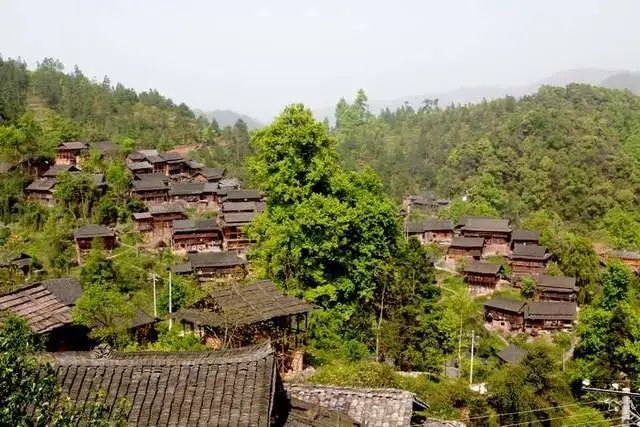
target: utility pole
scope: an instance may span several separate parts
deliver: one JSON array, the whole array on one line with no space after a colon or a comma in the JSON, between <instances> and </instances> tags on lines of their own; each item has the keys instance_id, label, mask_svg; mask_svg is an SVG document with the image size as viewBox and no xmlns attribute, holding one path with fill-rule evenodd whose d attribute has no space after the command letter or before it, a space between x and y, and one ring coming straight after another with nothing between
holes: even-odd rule
<instances>
[{"instance_id":1,"label":"utility pole","mask_svg":"<svg viewBox=\"0 0 640 427\"><path fill-rule=\"evenodd\" d=\"M168 301L169 305L169 330L171 330L173 325L172 312L172 273L173 272L169 271L169 297Z\"/></svg>"},{"instance_id":2,"label":"utility pole","mask_svg":"<svg viewBox=\"0 0 640 427\"><path fill-rule=\"evenodd\" d=\"M460 377L461 375L461 355L462 335L462 313L460 316L460 327L459 334L458 353L458 375L456 376Z\"/></svg>"},{"instance_id":3,"label":"utility pole","mask_svg":"<svg viewBox=\"0 0 640 427\"><path fill-rule=\"evenodd\" d=\"M627 427L632 425L632 415L635 421L633 425L638 425L637 422L640 421L640 417L636 413L632 412L631 406L631 397L640 397L640 393L632 392L629 387L625 387L621 390L613 389L606 389L590 387L590 380L583 380L583 385L582 389L585 391L608 394L619 395L621 396L621 426Z\"/></svg>"},{"instance_id":4,"label":"utility pole","mask_svg":"<svg viewBox=\"0 0 640 427\"><path fill-rule=\"evenodd\" d=\"M623 393L627 393L622 396L621 417L622 425L626 427L630 426L631 416L631 405L630 388L625 386L622 390Z\"/></svg>"},{"instance_id":5,"label":"utility pole","mask_svg":"<svg viewBox=\"0 0 640 427\"><path fill-rule=\"evenodd\" d=\"M475 335L474 330L472 330L471 341L471 352L470 367L470 371L469 382L471 386L473 383L473 371L474 353L475 339Z\"/></svg>"},{"instance_id":6,"label":"utility pole","mask_svg":"<svg viewBox=\"0 0 640 427\"><path fill-rule=\"evenodd\" d=\"M155 273L152 273L153 289L153 300L154 314L154 318L157 318L157 301L156 282L156 277L157 277Z\"/></svg>"}]
</instances>

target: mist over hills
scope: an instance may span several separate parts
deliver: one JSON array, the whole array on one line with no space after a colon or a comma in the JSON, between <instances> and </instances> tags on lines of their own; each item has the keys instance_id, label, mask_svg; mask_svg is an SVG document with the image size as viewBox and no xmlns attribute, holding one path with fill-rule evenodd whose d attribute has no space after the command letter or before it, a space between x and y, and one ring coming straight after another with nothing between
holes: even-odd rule
<instances>
[{"instance_id":1,"label":"mist over hills","mask_svg":"<svg viewBox=\"0 0 640 427\"><path fill-rule=\"evenodd\" d=\"M447 106L453 104L479 103L484 99L489 100L499 98L508 95L519 97L536 92L543 85L564 86L571 83L582 83L614 89L627 89L640 95L640 72L633 72L622 70L608 70L588 68L562 71L527 85L509 87L491 86L464 87L448 91L427 93L420 95L412 95L386 100L369 99L369 110L376 114L385 108L394 110L408 103L414 108L419 108L424 99L438 99L440 106ZM327 118L333 122L335 106L313 109L315 116L319 119Z\"/></svg>"},{"instance_id":2,"label":"mist over hills","mask_svg":"<svg viewBox=\"0 0 640 427\"><path fill-rule=\"evenodd\" d=\"M256 129L264 126L264 124L258 120L250 116L230 110L219 110L205 111L197 109L193 109L195 114L204 116L209 120L215 119L221 128L228 126L232 126L236 123L238 119L242 119L247 125L249 129Z\"/></svg>"}]
</instances>

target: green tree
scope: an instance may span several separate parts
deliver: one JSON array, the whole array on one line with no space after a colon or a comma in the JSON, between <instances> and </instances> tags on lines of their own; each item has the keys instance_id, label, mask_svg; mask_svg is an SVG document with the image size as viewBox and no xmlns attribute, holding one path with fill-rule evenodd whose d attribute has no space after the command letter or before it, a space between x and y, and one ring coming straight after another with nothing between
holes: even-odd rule
<instances>
[{"instance_id":1,"label":"green tree","mask_svg":"<svg viewBox=\"0 0 640 427\"><path fill-rule=\"evenodd\" d=\"M628 302L628 296L631 279L631 273L627 267L620 262L608 264L602 279L603 286L602 305L605 309L611 310L621 303L624 302Z\"/></svg>"},{"instance_id":2,"label":"green tree","mask_svg":"<svg viewBox=\"0 0 640 427\"><path fill-rule=\"evenodd\" d=\"M0 55L0 123L2 119L11 121L18 119L25 109L27 91L28 89L29 78L25 63L19 60L3 59Z\"/></svg>"},{"instance_id":3,"label":"green tree","mask_svg":"<svg viewBox=\"0 0 640 427\"><path fill-rule=\"evenodd\" d=\"M525 298L531 298L534 296L535 290L535 281L532 277L528 276L527 276L522 279L522 280L520 284L521 290L521 295Z\"/></svg>"}]
</instances>

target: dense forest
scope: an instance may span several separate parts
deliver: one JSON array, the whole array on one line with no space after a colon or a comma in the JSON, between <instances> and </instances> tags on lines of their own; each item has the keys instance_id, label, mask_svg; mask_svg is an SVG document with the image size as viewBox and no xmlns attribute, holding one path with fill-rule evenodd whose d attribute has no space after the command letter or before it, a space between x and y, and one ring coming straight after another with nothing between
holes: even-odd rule
<instances>
[{"instance_id":1,"label":"dense forest","mask_svg":"<svg viewBox=\"0 0 640 427\"><path fill-rule=\"evenodd\" d=\"M369 164L380 174L388 192L398 201L405 195L431 191L452 201L451 211L445 214L455 219L466 212L495 216L503 215L518 223L523 223L534 214L542 211L616 247L633 249L640 247L640 229L637 222L640 170L640 98L628 92L573 84L566 87L543 87L535 94L518 99L511 97L473 105L443 107L435 100L426 100L419 110L406 106L395 111L386 110L376 117L368 112L366 94L361 90L351 104L341 99L336 109L336 134L340 142L340 153L345 164L352 169ZM469 201L463 209L460 202L462 196Z\"/></svg>"},{"instance_id":2,"label":"dense forest","mask_svg":"<svg viewBox=\"0 0 640 427\"><path fill-rule=\"evenodd\" d=\"M142 210L141 202L130 197L131 180L122 158L104 159L91 154L79 174L62 174L55 189L56 207L45 208L24 197L30 163L52 159L56 144L71 140L96 141L108 139L121 146L122 156L137 148L191 147L188 156L209 166L221 166L268 194L267 208L249 227L256 246L248 256L252 264L251 280L269 278L288 294L304 298L315 306L310 318L306 362L315 369L308 382L361 387L396 387L412 391L430 404L429 415L480 426L509 425L617 425L611 409L599 396L582 393L579 385L584 377L599 385L616 381L637 387L640 370L639 280L624 265L613 262L602 267L593 245L595 241L619 248L640 248L638 193L640 182L640 99L628 93L580 85L548 87L521 99L508 98L476 105L441 107L430 99L417 112L408 106L376 116L368 112L366 95L361 90L353 103L338 102L335 129L316 121L303 105L290 105L267 127L249 133L244 121L224 129L152 90L138 93L119 84L91 81L77 68L67 73L59 62L46 58L32 71L20 60L0 59L0 161L28 165L25 169L3 174L0 180L0 254L31 253L41 265L41 277L78 277L85 292L74 309L74 320L92 329L92 338L122 350L200 350L205 348L196 337L168 331L169 297L175 309L201 298L203 291L191 278L176 278L170 298L162 276L158 283L159 340L142 347L127 336L124 323L139 306L151 311L152 290L148 272L165 272L177 259L168 249L146 250L132 224L132 213ZM534 338L522 333L506 338L483 327L482 298L472 298L459 275L434 269L432 249L403 236L399 202L404 195L432 191L452 201L439 215L454 219L470 214L508 217L515 224L542 231L541 241L557 256L549 270L576 277L580 286L580 321L575 331ZM58 393L50 372L40 377L34 351L40 350L23 325L10 321L0 326L0 385L6 386L16 406L1 405L17 423L32 420L26 410L29 400L40 396L35 385L45 380L48 392ZM76 263L71 231L86 223L106 224L117 231L120 244L109 257L98 243L90 250L82 266ZM509 343L524 347L528 353L519 365L503 365L496 354ZM1 274L0 291L8 291L29 278ZM108 187L104 195L97 192L88 174L103 172ZM486 384L488 392L481 395L468 387L472 359L474 382ZM22 385L12 381L14 359L27 374ZM509 288L504 295L522 299L521 291ZM59 417L45 404L46 420ZM96 407L97 420L104 409Z\"/></svg>"}]
</instances>

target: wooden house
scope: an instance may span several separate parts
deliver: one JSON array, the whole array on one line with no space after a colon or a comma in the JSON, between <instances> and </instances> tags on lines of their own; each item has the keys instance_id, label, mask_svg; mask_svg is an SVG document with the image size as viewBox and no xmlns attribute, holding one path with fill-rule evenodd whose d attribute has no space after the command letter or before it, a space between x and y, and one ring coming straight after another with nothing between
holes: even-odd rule
<instances>
[{"instance_id":1,"label":"wooden house","mask_svg":"<svg viewBox=\"0 0 640 427\"><path fill-rule=\"evenodd\" d=\"M529 301L526 305L524 311L524 327L527 332L534 333L541 331L558 330L558 329L567 330L571 330L577 317L577 306L575 302L537 301Z\"/></svg>"},{"instance_id":2,"label":"wooden house","mask_svg":"<svg viewBox=\"0 0 640 427\"><path fill-rule=\"evenodd\" d=\"M224 238L224 250L246 250L254 242L245 234L244 229L255 217L259 212L252 212L222 213L221 222Z\"/></svg>"},{"instance_id":3,"label":"wooden house","mask_svg":"<svg viewBox=\"0 0 640 427\"><path fill-rule=\"evenodd\" d=\"M246 259L241 257L236 252L204 252L200 253L187 253L188 263L174 266L174 272L177 274L187 275L192 274L201 282L220 279L235 279L239 280L245 278L248 273L248 264Z\"/></svg>"},{"instance_id":4,"label":"wooden house","mask_svg":"<svg viewBox=\"0 0 640 427\"><path fill-rule=\"evenodd\" d=\"M260 202L250 201L248 202L224 202L222 205L222 212L225 213L250 212L259 212L263 211L266 207L265 202Z\"/></svg>"},{"instance_id":5,"label":"wooden house","mask_svg":"<svg viewBox=\"0 0 640 427\"><path fill-rule=\"evenodd\" d=\"M72 310L75 303L82 293L82 287L76 279L70 278L62 278L60 279L52 279L27 285L11 292L0 295L0 312L14 315L25 320L32 332L43 336L48 351L80 350L87 350L89 343L87 336L88 331L85 327L74 324L72 317Z\"/></svg>"},{"instance_id":6,"label":"wooden house","mask_svg":"<svg viewBox=\"0 0 640 427\"><path fill-rule=\"evenodd\" d=\"M510 246L512 251L516 244L531 245L538 245L539 243L541 232L537 231L518 229L512 231Z\"/></svg>"},{"instance_id":7,"label":"wooden house","mask_svg":"<svg viewBox=\"0 0 640 427\"><path fill-rule=\"evenodd\" d=\"M576 284L576 277L553 276L541 274L535 276L535 292L537 299L548 301L576 301L578 293L578 288Z\"/></svg>"},{"instance_id":8,"label":"wooden house","mask_svg":"<svg viewBox=\"0 0 640 427\"><path fill-rule=\"evenodd\" d=\"M136 162L132 162L127 165L128 169L134 174L152 174L153 172L153 167L150 163L145 160L145 161Z\"/></svg>"},{"instance_id":9,"label":"wooden house","mask_svg":"<svg viewBox=\"0 0 640 427\"><path fill-rule=\"evenodd\" d=\"M544 246L532 245L516 244L510 257L510 264L512 272L512 278L518 279L528 275L532 276L543 273L545 270L550 257L550 255Z\"/></svg>"},{"instance_id":10,"label":"wooden house","mask_svg":"<svg viewBox=\"0 0 640 427\"><path fill-rule=\"evenodd\" d=\"M525 301L515 300L495 297L489 300L484 303L484 314L485 322L492 328L501 329L507 331L522 329L524 324L524 314L526 303Z\"/></svg>"},{"instance_id":11,"label":"wooden house","mask_svg":"<svg viewBox=\"0 0 640 427\"><path fill-rule=\"evenodd\" d=\"M169 246L172 237L173 221L178 220L186 220L187 216L184 209L181 205L173 203L164 203L157 205L151 206L147 212L134 213L134 229L142 234L146 243L156 246L162 243L164 245Z\"/></svg>"},{"instance_id":12,"label":"wooden house","mask_svg":"<svg viewBox=\"0 0 640 427\"><path fill-rule=\"evenodd\" d=\"M494 255L507 256L510 250L509 246L511 233L511 228L507 219L501 219L478 217L467 217L462 219L458 226L460 235L464 237L483 238L485 242L483 255L486 256Z\"/></svg>"},{"instance_id":13,"label":"wooden house","mask_svg":"<svg viewBox=\"0 0 640 427\"><path fill-rule=\"evenodd\" d=\"M64 142L59 144L56 149L55 164L58 165L76 165L79 161L80 157L84 156L88 151L88 147L85 143L77 141L73 141L69 142Z\"/></svg>"},{"instance_id":14,"label":"wooden house","mask_svg":"<svg viewBox=\"0 0 640 427\"><path fill-rule=\"evenodd\" d=\"M54 206L55 202L54 192L54 188L57 182L57 178L39 178L30 183L25 189L25 193L28 199L50 207Z\"/></svg>"},{"instance_id":15,"label":"wooden house","mask_svg":"<svg viewBox=\"0 0 640 427\"><path fill-rule=\"evenodd\" d=\"M425 244L429 244L433 243L441 245L450 245L454 236L454 228L452 222L447 220L430 219L432 220L427 220L423 223L424 241Z\"/></svg>"},{"instance_id":16,"label":"wooden house","mask_svg":"<svg viewBox=\"0 0 640 427\"><path fill-rule=\"evenodd\" d=\"M221 251L223 244L223 234L215 219L182 219L173 221L171 247L174 252L192 252Z\"/></svg>"},{"instance_id":17,"label":"wooden house","mask_svg":"<svg viewBox=\"0 0 640 427\"><path fill-rule=\"evenodd\" d=\"M258 190L227 190L221 202L260 202L264 199L262 193Z\"/></svg>"},{"instance_id":18,"label":"wooden house","mask_svg":"<svg viewBox=\"0 0 640 427\"><path fill-rule=\"evenodd\" d=\"M196 171L193 175L193 181L202 183L207 182L216 183L223 179L226 169L223 167L215 167L213 168L202 168Z\"/></svg>"},{"instance_id":19,"label":"wooden house","mask_svg":"<svg viewBox=\"0 0 640 427\"><path fill-rule=\"evenodd\" d=\"M110 251L115 247L116 241L116 235L114 231L104 226L95 224L89 224L75 230L73 234L78 255L78 261L80 264L80 258L81 254L91 249L94 239L101 239L104 250Z\"/></svg>"},{"instance_id":20,"label":"wooden house","mask_svg":"<svg viewBox=\"0 0 640 427\"><path fill-rule=\"evenodd\" d=\"M165 166L164 173L166 176L175 177L188 172L187 167L184 159L180 154L173 152L164 152L159 154L165 160Z\"/></svg>"},{"instance_id":21,"label":"wooden house","mask_svg":"<svg viewBox=\"0 0 640 427\"><path fill-rule=\"evenodd\" d=\"M168 195L169 189L164 180L156 178L147 178L135 180L133 182L132 196L138 198L148 205L160 204L168 201Z\"/></svg>"},{"instance_id":22,"label":"wooden house","mask_svg":"<svg viewBox=\"0 0 640 427\"><path fill-rule=\"evenodd\" d=\"M482 257L484 245L484 238L474 237L454 237L447 251L447 258L452 260L467 259L473 259L478 260Z\"/></svg>"},{"instance_id":23,"label":"wooden house","mask_svg":"<svg viewBox=\"0 0 640 427\"><path fill-rule=\"evenodd\" d=\"M474 261L470 260L465 263L463 273L464 282L469 285L470 294L474 296L486 295L494 292L503 272L503 268L500 264L496 264L480 261Z\"/></svg>"},{"instance_id":24,"label":"wooden house","mask_svg":"<svg viewBox=\"0 0 640 427\"><path fill-rule=\"evenodd\" d=\"M407 238L414 238L418 240L421 244L425 244L424 234L424 224L421 222L406 222L404 225L404 231Z\"/></svg>"},{"instance_id":25,"label":"wooden house","mask_svg":"<svg viewBox=\"0 0 640 427\"><path fill-rule=\"evenodd\" d=\"M198 334L203 341L215 349L229 343L234 347L258 343L270 340L275 345L277 353L285 359L285 371L293 361L294 351L300 349L305 342L307 323L307 316L313 307L302 299L285 295L272 282L264 280L250 284L240 284L234 283L212 292L192 308L182 309L176 313L175 318L179 319L185 328Z\"/></svg>"},{"instance_id":26,"label":"wooden house","mask_svg":"<svg viewBox=\"0 0 640 427\"><path fill-rule=\"evenodd\" d=\"M628 251L621 251L613 251L608 254L607 258L612 259L618 259L623 263L632 271L636 273L640 272L640 252Z\"/></svg>"},{"instance_id":27,"label":"wooden house","mask_svg":"<svg viewBox=\"0 0 640 427\"><path fill-rule=\"evenodd\" d=\"M0 254L0 269L6 269L13 273L21 272L24 277L28 277L33 270L42 267L33 257L23 252L17 253L8 252Z\"/></svg>"}]
</instances>

